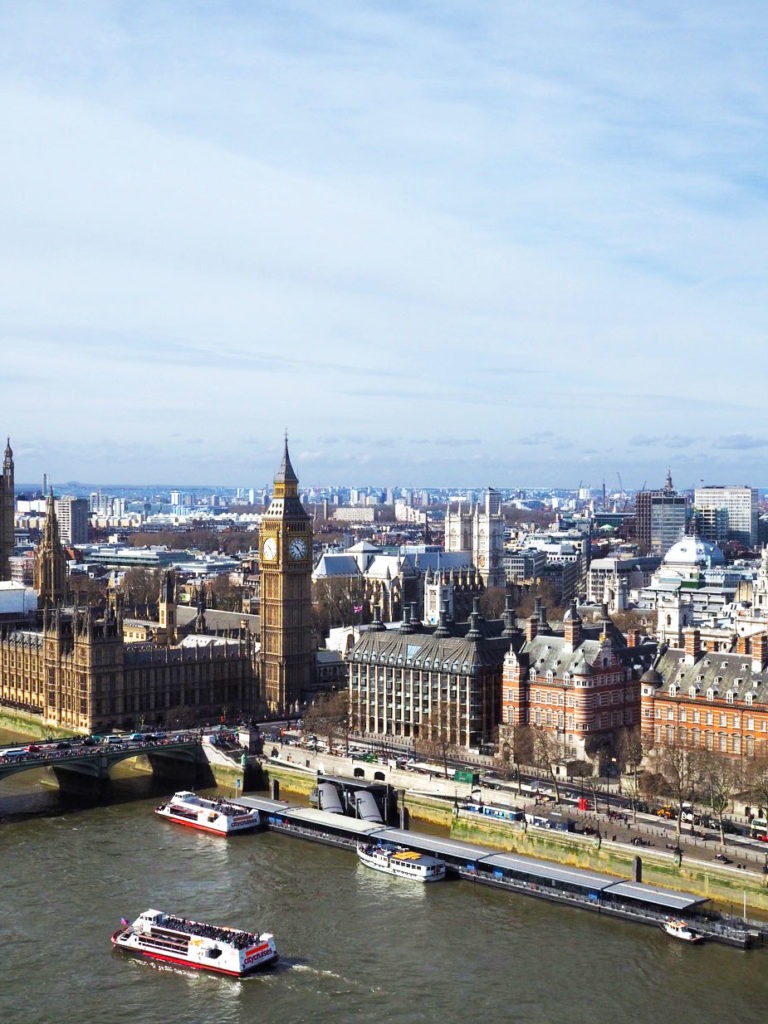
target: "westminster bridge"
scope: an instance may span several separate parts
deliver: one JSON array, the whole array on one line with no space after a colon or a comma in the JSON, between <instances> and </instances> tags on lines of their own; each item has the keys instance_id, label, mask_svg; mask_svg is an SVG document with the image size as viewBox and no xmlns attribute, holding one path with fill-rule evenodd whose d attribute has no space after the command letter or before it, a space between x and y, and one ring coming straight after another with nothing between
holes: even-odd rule
<instances>
[{"instance_id":1,"label":"westminster bridge","mask_svg":"<svg viewBox=\"0 0 768 1024\"><path fill-rule=\"evenodd\" d=\"M138 741L94 744L80 737L43 743L28 743L22 747L0 748L0 784L7 778L23 773L43 769L55 778L59 788L63 790L88 788L89 784L101 787L108 783L114 766L131 759L141 758L141 767L155 775L165 778L187 778L202 771L211 772L199 733L185 733L168 737Z\"/></svg>"}]
</instances>

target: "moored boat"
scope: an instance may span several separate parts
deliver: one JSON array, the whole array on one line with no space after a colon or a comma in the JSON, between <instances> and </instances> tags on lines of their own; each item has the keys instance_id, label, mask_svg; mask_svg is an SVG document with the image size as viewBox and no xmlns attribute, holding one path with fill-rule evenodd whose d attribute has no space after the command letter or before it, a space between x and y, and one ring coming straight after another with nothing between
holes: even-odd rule
<instances>
[{"instance_id":1,"label":"moored boat","mask_svg":"<svg viewBox=\"0 0 768 1024\"><path fill-rule=\"evenodd\" d=\"M662 927L666 934L684 941L694 943L702 941L703 937L699 932L689 926L684 920L678 919L670 918L663 922Z\"/></svg>"},{"instance_id":2,"label":"moored boat","mask_svg":"<svg viewBox=\"0 0 768 1024\"><path fill-rule=\"evenodd\" d=\"M145 910L131 925L124 918L121 927L112 934L113 946L137 956L165 963L239 977L275 962L279 956L272 933L250 932L228 927L214 926L170 915L155 909Z\"/></svg>"},{"instance_id":3,"label":"moored boat","mask_svg":"<svg viewBox=\"0 0 768 1024\"><path fill-rule=\"evenodd\" d=\"M446 869L444 860L401 847L372 844L358 844L357 849L357 856L364 865L395 876L426 882L439 881L445 877Z\"/></svg>"},{"instance_id":4,"label":"moored boat","mask_svg":"<svg viewBox=\"0 0 768 1024\"><path fill-rule=\"evenodd\" d=\"M259 811L226 800L218 799L213 800L202 797L190 791L179 791L170 800L154 809L157 815L178 824L219 835L228 835L256 828L261 824Z\"/></svg>"}]
</instances>

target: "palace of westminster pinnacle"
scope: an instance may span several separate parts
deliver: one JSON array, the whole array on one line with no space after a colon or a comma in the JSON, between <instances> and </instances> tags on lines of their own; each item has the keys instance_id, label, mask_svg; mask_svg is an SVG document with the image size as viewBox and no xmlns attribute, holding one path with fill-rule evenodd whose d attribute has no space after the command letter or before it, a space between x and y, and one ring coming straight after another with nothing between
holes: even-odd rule
<instances>
[{"instance_id":1,"label":"palace of westminster pinnacle","mask_svg":"<svg viewBox=\"0 0 768 1024\"><path fill-rule=\"evenodd\" d=\"M69 602L66 557L59 534L53 491L48 494L44 533L36 555L35 588L38 593L38 612L32 621L0 623L0 708L46 725L82 732L134 727L141 722L169 726L270 711L283 712L304 701L314 682L315 662L311 626L312 523L299 498L297 478L290 461L286 437L283 459L275 476L272 500L263 518L260 535L261 589L261 644L255 644L248 630L236 630L237 635L212 635L206 629L202 591L196 616L186 634L177 624L175 581L172 571L166 572L160 594L158 622L150 624L144 642L126 642L127 625L119 596L113 592L104 605L81 607ZM0 581L10 579L9 561L14 551L14 464L10 441L5 449L0 489Z\"/></svg>"}]
</instances>

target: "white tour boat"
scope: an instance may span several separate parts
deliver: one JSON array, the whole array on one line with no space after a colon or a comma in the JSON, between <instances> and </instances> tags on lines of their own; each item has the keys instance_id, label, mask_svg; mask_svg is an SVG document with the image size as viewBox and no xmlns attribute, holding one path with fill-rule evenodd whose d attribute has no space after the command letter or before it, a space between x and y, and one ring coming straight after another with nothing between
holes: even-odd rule
<instances>
[{"instance_id":1,"label":"white tour boat","mask_svg":"<svg viewBox=\"0 0 768 1024\"><path fill-rule=\"evenodd\" d=\"M669 918L662 925L662 929L669 935L684 941L693 943L702 941L703 936L688 925L684 920Z\"/></svg>"},{"instance_id":2,"label":"white tour boat","mask_svg":"<svg viewBox=\"0 0 768 1024\"><path fill-rule=\"evenodd\" d=\"M166 963L239 977L275 962L278 955L273 935L269 933L258 934L227 927L213 926L170 915L154 909L144 911L131 925L123 918L122 926L111 935L113 946L138 956Z\"/></svg>"},{"instance_id":3,"label":"white tour boat","mask_svg":"<svg viewBox=\"0 0 768 1024\"><path fill-rule=\"evenodd\" d=\"M189 791L179 791L170 800L154 809L157 815L173 822L193 828L220 835L229 835L258 827L261 823L259 811L222 799L207 799Z\"/></svg>"},{"instance_id":4,"label":"white tour boat","mask_svg":"<svg viewBox=\"0 0 768 1024\"><path fill-rule=\"evenodd\" d=\"M389 874L424 882L431 882L444 879L446 871L445 863L438 858L400 847L391 847L373 844L359 844L356 849L360 861L367 866Z\"/></svg>"}]
</instances>

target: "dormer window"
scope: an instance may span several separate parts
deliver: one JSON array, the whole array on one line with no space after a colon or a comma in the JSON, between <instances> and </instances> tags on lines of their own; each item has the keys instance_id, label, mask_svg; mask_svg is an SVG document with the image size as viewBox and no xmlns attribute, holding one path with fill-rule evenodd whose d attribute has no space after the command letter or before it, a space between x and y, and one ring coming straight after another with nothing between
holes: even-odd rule
<instances>
[{"instance_id":1,"label":"dormer window","mask_svg":"<svg viewBox=\"0 0 768 1024\"><path fill-rule=\"evenodd\" d=\"M669 696L673 697L676 696L677 692L677 686L673 684L669 686Z\"/></svg>"},{"instance_id":2,"label":"dormer window","mask_svg":"<svg viewBox=\"0 0 768 1024\"><path fill-rule=\"evenodd\" d=\"M753 702L753 696L752 692L747 692L745 695L745 700L746 704L751 706Z\"/></svg>"},{"instance_id":3,"label":"dormer window","mask_svg":"<svg viewBox=\"0 0 768 1024\"><path fill-rule=\"evenodd\" d=\"M553 673L550 669L546 675L547 682L551 684L552 683L554 678Z\"/></svg>"},{"instance_id":4,"label":"dormer window","mask_svg":"<svg viewBox=\"0 0 768 1024\"><path fill-rule=\"evenodd\" d=\"M728 690L726 693L726 701L731 705L734 701L734 695L732 690Z\"/></svg>"},{"instance_id":5,"label":"dormer window","mask_svg":"<svg viewBox=\"0 0 768 1024\"><path fill-rule=\"evenodd\" d=\"M714 698L714 691L712 688L708 688L706 694L706 696L707 700L712 701Z\"/></svg>"},{"instance_id":6,"label":"dormer window","mask_svg":"<svg viewBox=\"0 0 768 1024\"><path fill-rule=\"evenodd\" d=\"M530 680L535 682L537 676L536 669L537 668L533 667L529 670L529 676Z\"/></svg>"},{"instance_id":7,"label":"dormer window","mask_svg":"<svg viewBox=\"0 0 768 1024\"><path fill-rule=\"evenodd\" d=\"M690 686L688 692L688 694L691 699L695 699L699 692L697 688L693 686Z\"/></svg>"}]
</instances>

